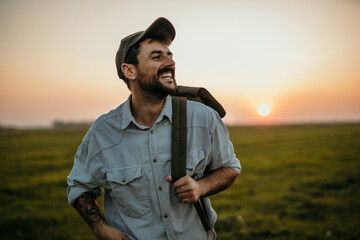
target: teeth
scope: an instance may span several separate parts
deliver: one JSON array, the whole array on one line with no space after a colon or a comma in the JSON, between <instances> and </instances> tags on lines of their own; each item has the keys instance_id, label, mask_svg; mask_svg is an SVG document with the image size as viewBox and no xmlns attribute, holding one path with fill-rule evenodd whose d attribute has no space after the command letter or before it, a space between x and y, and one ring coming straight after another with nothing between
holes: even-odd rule
<instances>
[{"instance_id":1,"label":"teeth","mask_svg":"<svg viewBox=\"0 0 360 240\"><path fill-rule=\"evenodd\" d=\"M171 73L168 73L164 74L160 77L163 78L171 78L172 76L172 74Z\"/></svg>"}]
</instances>

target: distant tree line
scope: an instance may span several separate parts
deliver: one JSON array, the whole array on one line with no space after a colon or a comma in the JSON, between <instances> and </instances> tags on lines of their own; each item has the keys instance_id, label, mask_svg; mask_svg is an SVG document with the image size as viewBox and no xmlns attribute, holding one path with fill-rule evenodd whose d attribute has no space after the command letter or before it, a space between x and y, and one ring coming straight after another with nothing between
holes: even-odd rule
<instances>
[{"instance_id":1,"label":"distant tree line","mask_svg":"<svg viewBox=\"0 0 360 240\"><path fill-rule=\"evenodd\" d=\"M92 123L93 122L87 121L76 122L74 121L70 121L54 120L52 126L54 128L89 128Z\"/></svg>"}]
</instances>

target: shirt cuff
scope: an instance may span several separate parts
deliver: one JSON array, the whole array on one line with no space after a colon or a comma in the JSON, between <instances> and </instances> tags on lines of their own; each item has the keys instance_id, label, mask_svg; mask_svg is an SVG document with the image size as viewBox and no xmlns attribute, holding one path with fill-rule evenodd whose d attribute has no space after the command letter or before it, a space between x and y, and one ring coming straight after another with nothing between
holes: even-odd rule
<instances>
[{"instance_id":1,"label":"shirt cuff","mask_svg":"<svg viewBox=\"0 0 360 240\"><path fill-rule=\"evenodd\" d=\"M80 187L70 186L68 188L68 201L71 206L74 207L75 201L75 200L83 194L87 192L89 192L93 194L97 197L101 195L101 190L99 189L88 189Z\"/></svg>"}]
</instances>

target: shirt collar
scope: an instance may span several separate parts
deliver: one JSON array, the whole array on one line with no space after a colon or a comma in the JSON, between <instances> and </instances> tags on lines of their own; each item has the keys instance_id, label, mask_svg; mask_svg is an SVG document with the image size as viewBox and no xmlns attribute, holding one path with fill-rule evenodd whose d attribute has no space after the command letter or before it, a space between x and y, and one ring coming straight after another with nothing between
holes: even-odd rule
<instances>
[{"instance_id":1,"label":"shirt collar","mask_svg":"<svg viewBox=\"0 0 360 240\"><path fill-rule=\"evenodd\" d=\"M137 123L131 112L131 106L130 108L131 99L131 95L130 95L124 104L123 118L122 119L121 125L121 129L129 128L127 127L132 123L141 129L145 129L149 127L146 127L142 126ZM169 119L170 123L172 123L172 98L171 96L167 96L162 110L158 118L155 123L155 124L161 121L166 117Z\"/></svg>"},{"instance_id":2,"label":"shirt collar","mask_svg":"<svg viewBox=\"0 0 360 240\"><path fill-rule=\"evenodd\" d=\"M171 96L167 96L161 113L160 114L158 119L157 122L162 120L165 116L166 117L169 119L170 123L172 123L172 98Z\"/></svg>"}]
</instances>

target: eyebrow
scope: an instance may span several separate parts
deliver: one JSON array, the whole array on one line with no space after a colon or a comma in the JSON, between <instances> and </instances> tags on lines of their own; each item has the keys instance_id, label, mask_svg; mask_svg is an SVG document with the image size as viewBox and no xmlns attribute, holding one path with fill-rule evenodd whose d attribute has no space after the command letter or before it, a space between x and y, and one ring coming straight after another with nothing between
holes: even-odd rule
<instances>
[{"instance_id":1,"label":"eyebrow","mask_svg":"<svg viewBox=\"0 0 360 240\"><path fill-rule=\"evenodd\" d=\"M164 54L164 51L160 50L156 50L152 51L149 55L150 58L153 54ZM173 53L169 50L167 53L167 55L172 56L173 56Z\"/></svg>"}]
</instances>

